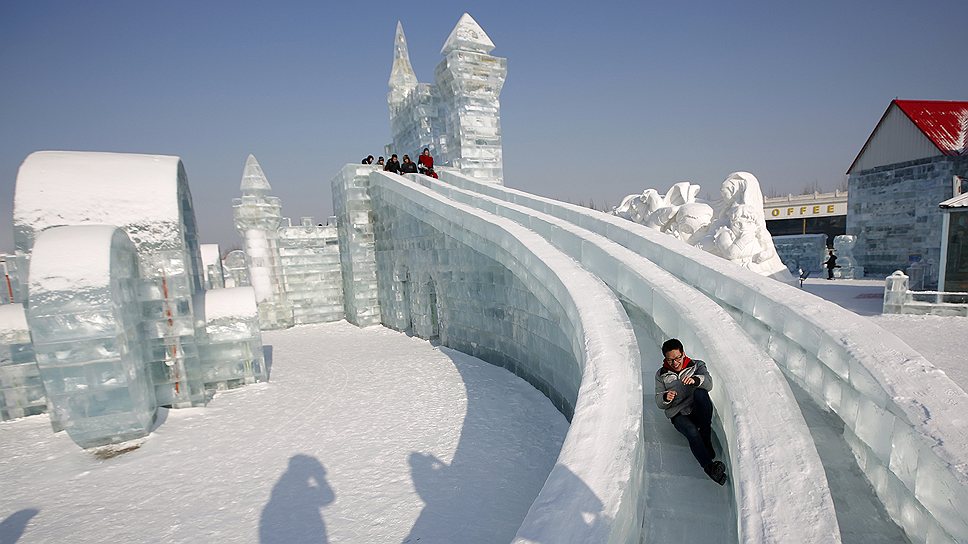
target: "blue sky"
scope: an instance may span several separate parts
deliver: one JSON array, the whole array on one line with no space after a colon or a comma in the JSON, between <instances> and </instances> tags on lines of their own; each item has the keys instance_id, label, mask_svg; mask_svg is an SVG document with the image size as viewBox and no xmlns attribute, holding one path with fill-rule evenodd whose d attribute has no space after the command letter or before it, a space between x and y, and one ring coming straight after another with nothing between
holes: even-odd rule
<instances>
[{"instance_id":1,"label":"blue sky","mask_svg":"<svg viewBox=\"0 0 968 544\"><path fill-rule=\"evenodd\" d=\"M497 45L492 54L508 58L508 79L501 96L506 185L570 201L616 204L623 196L687 179L713 192L731 171L747 170L759 177L765 193L796 193L813 184L830 191L841 184L846 170L892 98L968 100L963 23L968 17L964 1L660 2L371 2L367 3L170 1L162 2L9 0L0 4L0 248L12 249L11 212L17 168L29 153L47 148L180 155L188 171L202 241L238 245L231 221L231 199L238 196L244 158L251 152L259 159L287 216L324 218L332 213L330 181L341 165L381 151L390 138L386 97L396 21L402 21L419 81L431 82L441 46L462 13L469 11Z\"/></svg>"}]
</instances>

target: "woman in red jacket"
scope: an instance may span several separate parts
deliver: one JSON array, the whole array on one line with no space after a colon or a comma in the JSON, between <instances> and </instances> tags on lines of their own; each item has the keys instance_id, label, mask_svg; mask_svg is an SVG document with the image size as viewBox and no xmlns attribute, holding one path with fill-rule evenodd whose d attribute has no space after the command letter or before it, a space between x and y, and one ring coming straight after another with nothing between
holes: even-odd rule
<instances>
[{"instance_id":1,"label":"woman in red jacket","mask_svg":"<svg viewBox=\"0 0 968 544\"><path fill-rule=\"evenodd\" d=\"M418 167L421 173L426 173L427 170L433 170L434 166L434 162L433 158L430 154L429 148L424 148L421 154L418 158Z\"/></svg>"}]
</instances>

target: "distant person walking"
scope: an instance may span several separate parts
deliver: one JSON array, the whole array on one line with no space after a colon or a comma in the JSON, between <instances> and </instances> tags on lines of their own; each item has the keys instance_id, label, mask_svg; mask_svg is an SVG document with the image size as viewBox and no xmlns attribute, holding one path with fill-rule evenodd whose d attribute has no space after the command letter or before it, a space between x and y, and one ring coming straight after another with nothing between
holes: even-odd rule
<instances>
[{"instance_id":1,"label":"distant person walking","mask_svg":"<svg viewBox=\"0 0 968 544\"><path fill-rule=\"evenodd\" d=\"M715 461L716 454L713 448L711 436L711 428L713 405L708 393L713 387L712 378L707 371L705 362L686 358L682 342L675 338L665 341L661 348L663 355L663 364L655 374L655 402L664 412L678 432L686 437L691 451L708 476L720 485L724 485L727 479L725 465L719 461Z\"/></svg>"},{"instance_id":2,"label":"distant person walking","mask_svg":"<svg viewBox=\"0 0 968 544\"><path fill-rule=\"evenodd\" d=\"M389 159L386 163L384 170L395 174L400 174L400 164L397 158L397 154L392 154Z\"/></svg>"},{"instance_id":3,"label":"distant person walking","mask_svg":"<svg viewBox=\"0 0 968 544\"><path fill-rule=\"evenodd\" d=\"M403 162L400 168L401 174L412 173L417 173L418 171L416 164L412 162L409 156L405 154L403 157Z\"/></svg>"},{"instance_id":4,"label":"distant person walking","mask_svg":"<svg viewBox=\"0 0 968 544\"><path fill-rule=\"evenodd\" d=\"M834 254L833 250L830 250L828 258L825 262L827 269L828 275L827 279L830 280L834 279L834 270L837 266L836 264L837 258Z\"/></svg>"},{"instance_id":5,"label":"distant person walking","mask_svg":"<svg viewBox=\"0 0 968 544\"><path fill-rule=\"evenodd\" d=\"M374 160L374 158L372 155L368 155L367 157L362 160L362 164L372 164Z\"/></svg>"},{"instance_id":6,"label":"distant person walking","mask_svg":"<svg viewBox=\"0 0 968 544\"><path fill-rule=\"evenodd\" d=\"M418 158L418 168L421 173L426 173L425 170L433 170L434 166L434 160L430 153L429 148L424 148L421 154Z\"/></svg>"}]
</instances>

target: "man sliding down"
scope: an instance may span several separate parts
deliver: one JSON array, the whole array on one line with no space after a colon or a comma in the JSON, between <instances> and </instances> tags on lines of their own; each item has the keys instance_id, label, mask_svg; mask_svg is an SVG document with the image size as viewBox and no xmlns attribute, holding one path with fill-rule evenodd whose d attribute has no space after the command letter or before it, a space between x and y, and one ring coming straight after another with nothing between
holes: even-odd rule
<instances>
[{"instance_id":1,"label":"man sliding down","mask_svg":"<svg viewBox=\"0 0 968 544\"><path fill-rule=\"evenodd\" d=\"M655 379L656 403L670 419L676 430L687 438L691 451L708 476L720 485L724 485L727 479L725 466L722 462L714 460L716 456L711 439L711 426L713 406L708 393L712 388L712 378L708 373L704 362L700 360L692 360L685 356L682 343L677 339L670 339L662 344L663 365L656 373Z\"/></svg>"}]
</instances>

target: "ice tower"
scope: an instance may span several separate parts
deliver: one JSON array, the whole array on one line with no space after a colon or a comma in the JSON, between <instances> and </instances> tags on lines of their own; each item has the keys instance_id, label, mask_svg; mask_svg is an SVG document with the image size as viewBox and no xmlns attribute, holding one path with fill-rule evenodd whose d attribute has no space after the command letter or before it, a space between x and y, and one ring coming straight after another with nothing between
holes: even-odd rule
<instances>
[{"instance_id":1,"label":"ice tower","mask_svg":"<svg viewBox=\"0 0 968 544\"><path fill-rule=\"evenodd\" d=\"M251 154L247 157L241 182L242 198L233 200L235 225L244 240L245 252L248 268L250 285L254 288L257 301L261 329L282 329L293 325L292 311L288 303L283 283L282 268L278 246L278 230L282 221L280 198L269 196L271 187L261 167L255 157Z\"/></svg>"},{"instance_id":2,"label":"ice tower","mask_svg":"<svg viewBox=\"0 0 968 544\"><path fill-rule=\"evenodd\" d=\"M435 84L417 83L410 61L402 25L398 23L395 37L394 58L389 84L388 102L393 139L392 152L416 157L425 146L430 149L438 164L458 168L464 173L483 180L503 182L503 168L499 98L506 76L506 59L489 55L495 45L471 16L465 13L460 19L443 46L441 53L445 57L435 70Z\"/></svg>"}]
</instances>

